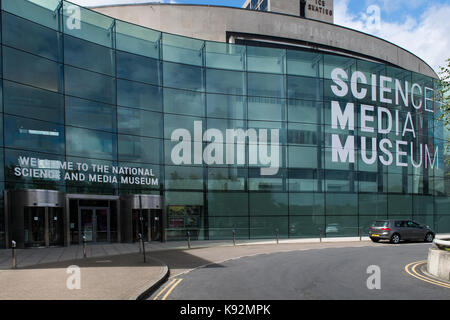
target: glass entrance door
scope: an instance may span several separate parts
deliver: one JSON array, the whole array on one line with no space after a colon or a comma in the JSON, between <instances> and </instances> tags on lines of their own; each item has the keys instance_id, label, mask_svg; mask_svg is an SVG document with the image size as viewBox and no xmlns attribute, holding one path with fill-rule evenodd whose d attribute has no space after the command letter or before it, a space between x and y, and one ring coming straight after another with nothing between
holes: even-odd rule
<instances>
[{"instance_id":1,"label":"glass entrance door","mask_svg":"<svg viewBox=\"0 0 450 320\"><path fill-rule=\"evenodd\" d=\"M150 210L148 209L142 209L142 226L140 218L141 220L140 210L136 209L132 210L132 223L133 241L138 241L138 236L141 232L144 239L144 241L149 241L149 220Z\"/></svg>"},{"instance_id":2,"label":"glass entrance door","mask_svg":"<svg viewBox=\"0 0 450 320\"><path fill-rule=\"evenodd\" d=\"M49 244L50 246L63 245L63 212L62 208L47 208L48 212L48 224Z\"/></svg>"},{"instance_id":3,"label":"glass entrance door","mask_svg":"<svg viewBox=\"0 0 450 320\"><path fill-rule=\"evenodd\" d=\"M150 216L151 226L150 224L151 232L151 240L154 241L162 241L162 220L161 222L162 214L162 210L151 210L150 212Z\"/></svg>"},{"instance_id":4,"label":"glass entrance door","mask_svg":"<svg viewBox=\"0 0 450 320\"><path fill-rule=\"evenodd\" d=\"M79 219L81 220L79 224L80 228L80 237L86 236L85 237L87 242L91 242L95 241L94 238L94 210L92 209L80 209L80 215ZM82 243L82 241L79 242Z\"/></svg>"},{"instance_id":5,"label":"glass entrance door","mask_svg":"<svg viewBox=\"0 0 450 320\"><path fill-rule=\"evenodd\" d=\"M46 245L45 240L45 207L25 207L24 214L24 234L25 238L24 242L26 247L37 247Z\"/></svg>"},{"instance_id":6,"label":"glass entrance door","mask_svg":"<svg viewBox=\"0 0 450 320\"><path fill-rule=\"evenodd\" d=\"M79 211L79 215L80 237L85 236L87 242L110 242L110 215L109 208L84 208L80 207ZM80 239L80 243L82 243L82 239Z\"/></svg>"},{"instance_id":7,"label":"glass entrance door","mask_svg":"<svg viewBox=\"0 0 450 320\"><path fill-rule=\"evenodd\" d=\"M63 245L63 209L54 207L25 207L24 212L24 243L26 247L52 246Z\"/></svg>"},{"instance_id":8,"label":"glass entrance door","mask_svg":"<svg viewBox=\"0 0 450 320\"><path fill-rule=\"evenodd\" d=\"M96 241L99 242L109 242L110 240L110 236L109 231L110 233L109 220L109 209L97 209L95 210L96 222Z\"/></svg>"}]
</instances>

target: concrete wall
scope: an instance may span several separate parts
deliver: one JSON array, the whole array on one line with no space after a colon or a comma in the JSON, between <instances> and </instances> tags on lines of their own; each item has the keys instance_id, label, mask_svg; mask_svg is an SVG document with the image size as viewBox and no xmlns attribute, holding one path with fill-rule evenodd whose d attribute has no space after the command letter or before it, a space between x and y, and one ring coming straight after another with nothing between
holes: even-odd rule
<instances>
[{"instance_id":1,"label":"concrete wall","mask_svg":"<svg viewBox=\"0 0 450 320\"><path fill-rule=\"evenodd\" d=\"M299 40L326 46L334 47L350 51L357 55L362 54L396 65L402 68L436 78L437 76L433 69L420 59L409 52L395 45L383 40L357 31L326 23L282 14L225 7L169 4L145 4L143 5L126 5L92 8L95 10L106 15L122 20L165 32L206 40L226 42L226 32L237 32Z\"/></svg>"},{"instance_id":2,"label":"concrete wall","mask_svg":"<svg viewBox=\"0 0 450 320\"><path fill-rule=\"evenodd\" d=\"M428 258L427 269L430 274L443 280L450 281L450 251L446 251L435 248L429 248Z\"/></svg>"}]
</instances>

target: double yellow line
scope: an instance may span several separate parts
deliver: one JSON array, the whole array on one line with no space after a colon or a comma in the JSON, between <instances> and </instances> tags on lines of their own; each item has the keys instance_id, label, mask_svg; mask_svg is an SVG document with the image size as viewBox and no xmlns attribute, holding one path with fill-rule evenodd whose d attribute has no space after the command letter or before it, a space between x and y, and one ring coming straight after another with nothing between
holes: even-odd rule
<instances>
[{"instance_id":1,"label":"double yellow line","mask_svg":"<svg viewBox=\"0 0 450 320\"><path fill-rule=\"evenodd\" d=\"M161 290L159 292L153 299L154 300L158 300L161 295L164 294L160 300L166 300L166 299L175 288L183 279L178 279L174 278Z\"/></svg>"},{"instance_id":2,"label":"double yellow line","mask_svg":"<svg viewBox=\"0 0 450 320\"><path fill-rule=\"evenodd\" d=\"M437 285L441 287L448 288L450 289L450 284L445 282L439 281L429 277L427 277L419 273L416 269L417 267L426 263L426 259L422 261L414 262L409 264L405 267L405 271L410 275L418 279L426 282L432 284Z\"/></svg>"}]
</instances>

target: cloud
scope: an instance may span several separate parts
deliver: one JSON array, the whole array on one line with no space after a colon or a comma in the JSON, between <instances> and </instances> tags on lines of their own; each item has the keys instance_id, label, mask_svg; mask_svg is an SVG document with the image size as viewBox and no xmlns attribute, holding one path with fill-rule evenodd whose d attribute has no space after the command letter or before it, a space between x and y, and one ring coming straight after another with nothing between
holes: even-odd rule
<instances>
[{"instance_id":1,"label":"cloud","mask_svg":"<svg viewBox=\"0 0 450 320\"><path fill-rule=\"evenodd\" d=\"M374 26L367 22L368 15L365 11L358 14L349 13L349 0L335 0L335 23L344 26L370 34L377 36L393 43L411 52L424 60L437 72L445 65L445 60L450 57L450 38L448 34L450 27L450 4L431 5L427 7L425 11L419 16L415 17L407 16L401 21L388 22L383 17L383 9L381 9L381 16L379 28L374 28ZM412 2L411 6L418 6L421 0L417 0ZM384 1L380 4L383 6Z\"/></svg>"}]
</instances>

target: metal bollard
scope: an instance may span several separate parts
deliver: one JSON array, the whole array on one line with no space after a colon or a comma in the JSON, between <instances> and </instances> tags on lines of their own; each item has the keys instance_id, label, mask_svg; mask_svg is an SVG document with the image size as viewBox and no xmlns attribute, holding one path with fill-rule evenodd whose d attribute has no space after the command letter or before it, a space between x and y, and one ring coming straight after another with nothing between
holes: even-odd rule
<instances>
[{"instance_id":1,"label":"metal bollard","mask_svg":"<svg viewBox=\"0 0 450 320\"><path fill-rule=\"evenodd\" d=\"M141 233L140 232L138 236L139 238L139 246L140 254L142 251L143 255L144 263L146 262L146 257L145 246L143 237ZM141 248L142 246L142 250L141 252Z\"/></svg>"},{"instance_id":2,"label":"metal bollard","mask_svg":"<svg viewBox=\"0 0 450 320\"><path fill-rule=\"evenodd\" d=\"M276 243L279 244L279 230L277 227L276 232Z\"/></svg>"},{"instance_id":3,"label":"metal bollard","mask_svg":"<svg viewBox=\"0 0 450 320\"><path fill-rule=\"evenodd\" d=\"M361 242L362 240L362 231L360 227L359 229L359 236Z\"/></svg>"},{"instance_id":4,"label":"metal bollard","mask_svg":"<svg viewBox=\"0 0 450 320\"><path fill-rule=\"evenodd\" d=\"M190 250L191 246L190 233L191 232L187 231L187 237L188 247Z\"/></svg>"},{"instance_id":5,"label":"metal bollard","mask_svg":"<svg viewBox=\"0 0 450 320\"><path fill-rule=\"evenodd\" d=\"M142 234L138 233L138 239L139 253L142 253L142 248L141 239L141 235Z\"/></svg>"},{"instance_id":6,"label":"metal bollard","mask_svg":"<svg viewBox=\"0 0 450 320\"><path fill-rule=\"evenodd\" d=\"M16 243L13 239L12 242L12 268L15 269L17 268L16 251Z\"/></svg>"},{"instance_id":7,"label":"metal bollard","mask_svg":"<svg viewBox=\"0 0 450 320\"><path fill-rule=\"evenodd\" d=\"M233 245L236 246L236 231L235 230L231 231L233 232Z\"/></svg>"},{"instance_id":8,"label":"metal bollard","mask_svg":"<svg viewBox=\"0 0 450 320\"><path fill-rule=\"evenodd\" d=\"M319 228L320 236L320 242L322 242L322 228Z\"/></svg>"},{"instance_id":9,"label":"metal bollard","mask_svg":"<svg viewBox=\"0 0 450 320\"><path fill-rule=\"evenodd\" d=\"M83 257L86 258L87 256L87 252L86 248L87 240L85 235L84 234L82 239L83 243Z\"/></svg>"}]
</instances>

